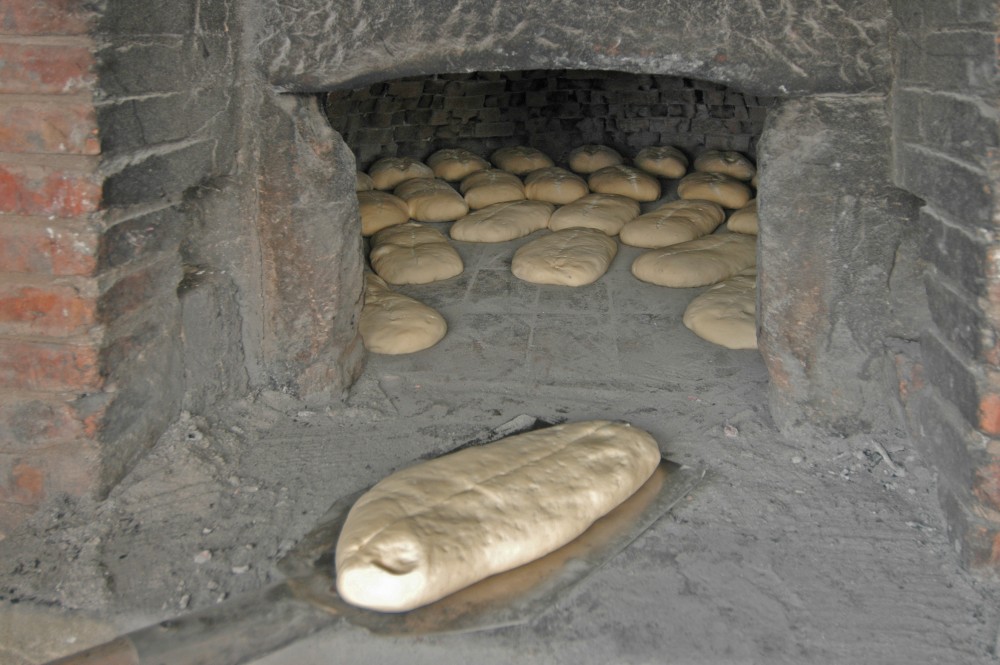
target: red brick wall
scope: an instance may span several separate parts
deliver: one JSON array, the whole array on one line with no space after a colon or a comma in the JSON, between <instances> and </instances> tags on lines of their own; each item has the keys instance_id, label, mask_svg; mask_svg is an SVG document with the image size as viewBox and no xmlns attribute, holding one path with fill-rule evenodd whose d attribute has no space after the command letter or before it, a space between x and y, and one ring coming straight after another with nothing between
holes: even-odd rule
<instances>
[{"instance_id":1,"label":"red brick wall","mask_svg":"<svg viewBox=\"0 0 1000 665\"><path fill-rule=\"evenodd\" d=\"M98 314L101 296L98 266L102 180L97 173L100 149L93 95L96 80L94 43L89 35L95 19L80 0L6 0L0 8L0 532L8 530L49 494L64 492L77 495L98 491L101 476L96 438L103 404L102 327Z\"/></svg>"}]
</instances>

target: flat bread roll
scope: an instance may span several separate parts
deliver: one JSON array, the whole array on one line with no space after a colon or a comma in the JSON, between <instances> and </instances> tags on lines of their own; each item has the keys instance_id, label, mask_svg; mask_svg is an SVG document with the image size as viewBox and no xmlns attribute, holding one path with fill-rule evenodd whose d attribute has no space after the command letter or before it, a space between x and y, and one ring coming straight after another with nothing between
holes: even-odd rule
<instances>
[{"instance_id":1,"label":"flat bread roll","mask_svg":"<svg viewBox=\"0 0 1000 665\"><path fill-rule=\"evenodd\" d=\"M433 171L426 165L418 160L408 157L388 157L377 160L369 169L368 174L372 179L375 190L391 190L404 181L415 178L434 178Z\"/></svg>"},{"instance_id":2,"label":"flat bread roll","mask_svg":"<svg viewBox=\"0 0 1000 665\"><path fill-rule=\"evenodd\" d=\"M694 161L694 167L696 171L705 172L721 173L742 181L750 181L756 173L756 168L750 160L739 152L731 151L709 150L697 156Z\"/></svg>"},{"instance_id":3,"label":"flat bread roll","mask_svg":"<svg viewBox=\"0 0 1000 665\"><path fill-rule=\"evenodd\" d=\"M519 177L509 172L498 169L489 169L476 172L463 179L460 185L460 190L470 209L480 209L496 203L524 200L525 196L524 184Z\"/></svg>"},{"instance_id":4,"label":"flat bread roll","mask_svg":"<svg viewBox=\"0 0 1000 665\"><path fill-rule=\"evenodd\" d=\"M443 180L439 179L408 179L395 188L394 194L407 203L410 218L422 222L442 222L453 221L468 213L469 207L465 200L453 187Z\"/></svg>"},{"instance_id":5,"label":"flat bread roll","mask_svg":"<svg viewBox=\"0 0 1000 665\"><path fill-rule=\"evenodd\" d=\"M438 230L412 221L402 225L390 227L375 234L372 238L372 249L370 253L370 260L373 270L389 284L423 284L450 278L462 273L464 266L461 257Z\"/></svg>"},{"instance_id":6,"label":"flat bread roll","mask_svg":"<svg viewBox=\"0 0 1000 665\"><path fill-rule=\"evenodd\" d=\"M409 208L406 202L391 193L377 190L357 192L361 225L361 231L363 236L367 237L385 228L406 223L409 219Z\"/></svg>"},{"instance_id":7,"label":"flat bread roll","mask_svg":"<svg viewBox=\"0 0 1000 665\"><path fill-rule=\"evenodd\" d=\"M541 201L559 205L568 204L588 194L589 190L587 183L583 178L561 167L548 167L533 171L525 176L524 185L526 198L537 201Z\"/></svg>"},{"instance_id":8,"label":"flat bread roll","mask_svg":"<svg viewBox=\"0 0 1000 665\"><path fill-rule=\"evenodd\" d=\"M667 287L682 288L705 286L722 281L748 268L756 266L756 237L734 233L722 233L703 237L683 243L649 251L636 258L631 267L633 275L643 281Z\"/></svg>"},{"instance_id":9,"label":"flat bread roll","mask_svg":"<svg viewBox=\"0 0 1000 665\"><path fill-rule=\"evenodd\" d=\"M369 191L374 189L374 182L370 176L362 171L356 171L356 192Z\"/></svg>"},{"instance_id":10,"label":"flat bread roll","mask_svg":"<svg viewBox=\"0 0 1000 665\"><path fill-rule=\"evenodd\" d=\"M669 146L656 146L642 149L636 155L634 162L635 166L647 172L661 177L674 179L683 177L687 173L688 159L679 149Z\"/></svg>"},{"instance_id":11,"label":"flat bread roll","mask_svg":"<svg viewBox=\"0 0 1000 665\"><path fill-rule=\"evenodd\" d=\"M460 148L451 148L436 151L427 158L426 162L437 177L450 182L461 180L472 173L489 168L489 162L483 158L468 150Z\"/></svg>"},{"instance_id":12,"label":"flat bread roll","mask_svg":"<svg viewBox=\"0 0 1000 665\"><path fill-rule=\"evenodd\" d=\"M603 168L591 174L588 179L588 185L594 193L615 194L628 197L638 201L655 201L660 197L661 191L659 180L655 177L644 171L634 167L623 165L616 165Z\"/></svg>"},{"instance_id":13,"label":"flat bread roll","mask_svg":"<svg viewBox=\"0 0 1000 665\"><path fill-rule=\"evenodd\" d=\"M471 213L455 222L450 229L450 237L455 240L470 242L504 242L525 236L547 227L549 219L556 206L540 201L515 201L495 204Z\"/></svg>"},{"instance_id":14,"label":"flat bread roll","mask_svg":"<svg viewBox=\"0 0 1000 665\"><path fill-rule=\"evenodd\" d=\"M411 297L392 291L383 279L370 272L365 274L365 298L359 321L359 331L366 349L374 353L395 355L412 353L429 348L441 340L447 332L447 323L439 312Z\"/></svg>"},{"instance_id":15,"label":"flat bread roll","mask_svg":"<svg viewBox=\"0 0 1000 665\"><path fill-rule=\"evenodd\" d=\"M518 175L522 175L538 169L554 166L553 160L540 150L525 145L501 148L493 152L490 159L497 168Z\"/></svg>"},{"instance_id":16,"label":"flat bread roll","mask_svg":"<svg viewBox=\"0 0 1000 665\"><path fill-rule=\"evenodd\" d=\"M751 268L710 287L704 292L693 299L686 309L683 318L684 325L698 336L710 342L732 349L757 349L757 343L755 314L756 310L756 268Z\"/></svg>"},{"instance_id":17,"label":"flat bread roll","mask_svg":"<svg viewBox=\"0 0 1000 665\"><path fill-rule=\"evenodd\" d=\"M512 260L512 272L518 278L531 283L571 286L582 286L594 282L606 272L618 249L616 240L601 231L588 228L569 228L542 236L523 245L516 251Z\"/></svg>"},{"instance_id":18,"label":"flat bread roll","mask_svg":"<svg viewBox=\"0 0 1000 665\"><path fill-rule=\"evenodd\" d=\"M759 230L759 222L756 199L752 199L747 205L733 212L730 216L727 222L727 227L729 231L746 234L757 235Z\"/></svg>"},{"instance_id":19,"label":"flat bread roll","mask_svg":"<svg viewBox=\"0 0 1000 665\"><path fill-rule=\"evenodd\" d=\"M744 207L752 197L751 189L744 183L724 174L704 172L697 172L687 175L679 181L677 191L680 198L685 199L697 199L713 201L725 208L736 209Z\"/></svg>"},{"instance_id":20,"label":"flat bread roll","mask_svg":"<svg viewBox=\"0 0 1000 665\"><path fill-rule=\"evenodd\" d=\"M610 236L617 235L626 224L637 216L641 209L639 203L632 199L614 194L590 194L558 209L549 218L549 228L554 231L558 231L569 228L590 228L599 230Z\"/></svg>"},{"instance_id":21,"label":"flat bread roll","mask_svg":"<svg viewBox=\"0 0 1000 665\"><path fill-rule=\"evenodd\" d=\"M589 144L574 148L568 155L568 167L576 173L589 174L606 167L625 163L624 159L618 151L608 146Z\"/></svg>"},{"instance_id":22,"label":"flat bread roll","mask_svg":"<svg viewBox=\"0 0 1000 665\"><path fill-rule=\"evenodd\" d=\"M725 211L717 204L709 201L693 200L680 200L669 202L650 212L639 216L626 224L621 230L619 235L622 242L632 246L648 248L660 248L692 240L711 233L721 224L725 217Z\"/></svg>"},{"instance_id":23,"label":"flat bread roll","mask_svg":"<svg viewBox=\"0 0 1000 665\"><path fill-rule=\"evenodd\" d=\"M572 541L592 524L631 496L650 478L661 461L657 442L646 432L622 422L586 421L565 424L512 436L487 445L471 447L403 469L383 479L362 496L349 511L336 546L337 591L344 600L358 606L385 612L401 612L423 606L490 576L533 561Z\"/></svg>"}]
</instances>

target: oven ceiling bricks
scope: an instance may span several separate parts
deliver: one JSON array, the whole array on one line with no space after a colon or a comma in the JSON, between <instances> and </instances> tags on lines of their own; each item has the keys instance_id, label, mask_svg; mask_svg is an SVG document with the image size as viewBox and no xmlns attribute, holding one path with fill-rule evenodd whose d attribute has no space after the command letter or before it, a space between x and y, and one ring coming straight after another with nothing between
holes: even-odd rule
<instances>
[{"instance_id":1,"label":"oven ceiling bricks","mask_svg":"<svg viewBox=\"0 0 1000 665\"><path fill-rule=\"evenodd\" d=\"M996 324L996 2L897 0L834 3L824 0L568 3L289 0L285 2L185 0L8 0L0 11L0 424L0 496L4 524L14 523L48 495L103 493L183 408L202 412L253 387L270 387L334 401L351 382L364 359L356 334L362 260L353 183L354 161L338 135L324 126L314 100L281 92L313 93L413 75L516 69L591 69L690 77L728 85L749 94L778 97L761 140L761 343L770 372L773 414L786 433L878 431L902 399L908 425L940 469L942 501L966 564L988 567L1000 564L1000 382L997 378Z\"/></svg>"}]
</instances>

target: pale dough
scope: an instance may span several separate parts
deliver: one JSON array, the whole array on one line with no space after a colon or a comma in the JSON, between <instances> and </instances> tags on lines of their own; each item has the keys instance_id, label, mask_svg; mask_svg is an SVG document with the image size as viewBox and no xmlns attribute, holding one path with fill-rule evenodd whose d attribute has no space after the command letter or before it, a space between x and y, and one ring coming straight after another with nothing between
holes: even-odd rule
<instances>
[{"instance_id":1,"label":"pale dough","mask_svg":"<svg viewBox=\"0 0 1000 665\"><path fill-rule=\"evenodd\" d=\"M471 213L455 222L450 229L450 237L456 240L470 242L504 242L525 236L547 227L555 205L539 201L515 201L494 204Z\"/></svg>"},{"instance_id":2,"label":"pale dough","mask_svg":"<svg viewBox=\"0 0 1000 665\"><path fill-rule=\"evenodd\" d=\"M460 184L460 191L464 196L465 201L471 209L480 209L496 203L521 200L525 200L525 192L524 185L519 177L509 172L498 169L490 169L476 172L466 177Z\"/></svg>"},{"instance_id":3,"label":"pale dough","mask_svg":"<svg viewBox=\"0 0 1000 665\"><path fill-rule=\"evenodd\" d=\"M699 199L712 201L717 203L725 208L736 209L744 207L750 200L752 196L750 188L743 182L724 174L705 172L694 172L681 179L677 187L678 196L683 199Z\"/></svg>"},{"instance_id":4,"label":"pale dough","mask_svg":"<svg viewBox=\"0 0 1000 665\"><path fill-rule=\"evenodd\" d=\"M695 158L694 167L696 171L720 173L727 175L742 181L750 181L756 173L756 168L750 160L739 152L731 151L709 150L702 153Z\"/></svg>"},{"instance_id":5,"label":"pale dough","mask_svg":"<svg viewBox=\"0 0 1000 665\"><path fill-rule=\"evenodd\" d=\"M491 160L497 168L519 175L523 175L537 169L554 166L553 160L547 155L538 149L526 146L503 147L492 153Z\"/></svg>"},{"instance_id":6,"label":"pale dough","mask_svg":"<svg viewBox=\"0 0 1000 665\"><path fill-rule=\"evenodd\" d=\"M369 191L374 189L374 182L370 176L362 171L356 171L356 192Z\"/></svg>"},{"instance_id":7,"label":"pale dough","mask_svg":"<svg viewBox=\"0 0 1000 665\"><path fill-rule=\"evenodd\" d=\"M448 242L444 235L436 229L412 222L378 231L372 238L371 265L377 274L390 284L422 284L451 278L461 273L465 267L458 253Z\"/></svg>"},{"instance_id":8,"label":"pale dough","mask_svg":"<svg viewBox=\"0 0 1000 665\"><path fill-rule=\"evenodd\" d=\"M426 165L418 160L408 157L386 157L376 161L369 169L368 173L372 180L375 189L384 190L391 190L404 181L415 178L434 178L433 171Z\"/></svg>"},{"instance_id":9,"label":"pale dough","mask_svg":"<svg viewBox=\"0 0 1000 665\"><path fill-rule=\"evenodd\" d=\"M560 167L548 167L533 171L525 176L524 185L526 198L537 201L542 201L559 205L567 204L577 200L589 193L588 185L582 177Z\"/></svg>"},{"instance_id":10,"label":"pale dough","mask_svg":"<svg viewBox=\"0 0 1000 665\"><path fill-rule=\"evenodd\" d=\"M660 197L661 189L659 181L656 177L644 171L634 167L623 165L616 165L603 168L590 174L587 182L592 192L621 195L639 201L647 202L656 200Z\"/></svg>"},{"instance_id":11,"label":"pale dough","mask_svg":"<svg viewBox=\"0 0 1000 665\"><path fill-rule=\"evenodd\" d=\"M640 204L634 200L623 196L611 194L590 194L584 197L557 209L549 220L549 228L554 231L570 228L591 228L600 230L610 236L618 234L625 224L635 218L640 212Z\"/></svg>"},{"instance_id":12,"label":"pale dough","mask_svg":"<svg viewBox=\"0 0 1000 665\"><path fill-rule=\"evenodd\" d=\"M727 222L727 228L731 231L739 233L757 235L759 230L759 222L757 206L757 200L753 199L745 206L733 212L730 216Z\"/></svg>"},{"instance_id":13,"label":"pale dough","mask_svg":"<svg viewBox=\"0 0 1000 665\"><path fill-rule=\"evenodd\" d=\"M621 154L616 150L608 146L592 144L588 144L573 149L569 154L567 159L569 168L576 173L590 174L604 167L622 164L624 160Z\"/></svg>"},{"instance_id":14,"label":"pale dough","mask_svg":"<svg viewBox=\"0 0 1000 665\"><path fill-rule=\"evenodd\" d=\"M446 321L439 312L411 297L392 291L383 279L370 272L365 275L364 303L359 320L359 331L366 349L374 353L395 355L413 353L433 346L444 337L447 331Z\"/></svg>"},{"instance_id":15,"label":"pale dough","mask_svg":"<svg viewBox=\"0 0 1000 665\"><path fill-rule=\"evenodd\" d=\"M337 590L345 601L364 608L398 613L426 605L485 578L533 561L572 541L597 520L634 494L656 469L661 460L658 445L649 433L624 423L597 420L564 424L509 437L495 443L472 447L398 471L376 484L350 509L336 545Z\"/></svg>"},{"instance_id":16,"label":"pale dough","mask_svg":"<svg viewBox=\"0 0 1000 665\"><path fill-rule=\"evenodd\" d=\"M631 269L634 276L643 281L663 286L681 288L705 286L719 282L756 265L756 237L734 233L722 233L702 237L694 240L660 249L652 250L641 255L633 262Z\"/></svg>"},{"instance_id":17,"label":"pale dough","mask_svg":"<svg viewBox=\"0 0 1000 665\"><path fill-rule=\"evenodd\" d=\"M459 148L437 150L427 158L426 162L437 177L447 181L459 181L473 173L490 167L489 162L483 158L468 150Z\"/></svg>"},{"instance_id":18,"label":"pale dough","mask_svg":"<svg viewBox=\"0 0 1000 665\"><path fill-rule=\"evenodd\" d=\"M582 286L592 283L605 274L617 252L617 241L601 231L588 228L570 228L544 235L520 247L515 253L511 263L512 273L518 278L531 283L571 286Z\"/></svg>"},{"instance_id":19,"label":"pale dough","mask_svg":"<svg viewBox=\"0 0 1000 665\"><path fill-rule=\"evenodd\" d=\"M626 224L619 233L622 242L632 246L648 248L659 248L688 241L711 233L721 224L725 216L724 210L716 203L700 200L680 200L669 202L652 211L639 216Z\"/></svg>"},{"instance_id":20,"label":"pale dough","mask_svg":"<svg viewBox=\"0 0 1000 665\"><path fill-rule=\"evenodd\" d=\"M401 183L395 188L394 194L407 203L410 218L422 222L442 222L453 221L468 213L469 207L465 200L453 187L443 180L434 178L430 179L410 179Z\"/></svg>"},{"instance_id":21,"label":"pale dough","mask_svg":"<svg viewBox=\"0 0 1000 665\"><path fill-rule=\"evenodd\" d=\"M357 192L362 235L367 237L385 228L405 223L409 220L409 208L405 201L390 193L376 190Z\"/></svg>"},{"instance_id":22,"label":"pale dough","mask_svg":"<svg viewBox=\"0 0 1000 665\"><path fill-rule=\"evenodd\" d=\"M687 173L688 159L679 149L669 146L657 146L642 149L636 154L634 162L637 167L652 174L666 178L681 178Z\"/></svg>"},{"instance_id":23,"label":"pale dough","mask_svg":"<svg viewBox=\"0 0 1000 665\"><path fill-rule=\"evenodd\" d=\"M757 349L757 343L755 314L756 310L756 268L751 268L710 287L704 292L693 299L686 309L683 318L684 325L698 336L710 342L732 349Z\"/></svg>"}]
</instances>

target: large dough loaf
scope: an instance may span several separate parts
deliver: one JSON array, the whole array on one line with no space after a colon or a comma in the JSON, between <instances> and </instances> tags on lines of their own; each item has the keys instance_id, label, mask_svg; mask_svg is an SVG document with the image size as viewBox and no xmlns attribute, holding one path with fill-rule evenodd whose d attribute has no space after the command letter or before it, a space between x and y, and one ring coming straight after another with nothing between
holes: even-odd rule
<instances>
[{"instance_id":1,"label":"large dough loaf","mask_svg":"<svg viewBox=\"0 0 1000 665\"><path fill-rule=\"evenodd\" d=\"M568 204L581 198L589 193L589 189L585 180L578 175L560 167L549 167L533 171L525 176L524 183L526 197L531 200L540 201L560 205Z\"/></svg>"},{"instance_id":2,"label":"large dough loaf","mask_svg":"<svg viewBox=\"0 0 1000 665\"><path fill-rule=\"evenodd\" d=\"M466 149L457 148L439 150L429 156L426 161L427 165L432 169L436 177L449 181L459 181L473 173L490 167L489 161Z\"/></svg>"},{"instance_id":3,"label":"large dough loaf","mask_svg":"<svg viewBox=\"0 0 1000 665\"><path fill-rule=\"evenodd\" d=\"M409 220L409 208L406 202L391 193L379 190L357 191L362 235L367 237L385 228L405 223Z\"/></svg>"},{"instance_id":4,"label":"large dough loaf","mask_svg":"<svg viewBox=\"0 0 1000 665\"><path fill-rule=\"evenodd\" d=\"M498 203L521 200L525 200L525 189L522 180L514 174L498 169L486 169L471 174L461 181L460 188L466 202L471 209L480 209Z\"/></svg>"},{"instance_id":5,"label":"large dough loaf","mask_svg":"<svg viewBox=\"0 0 1000 665\"><path fill-rule=\"evenodd\" d=\"M365 278L365 298L359 321L359 331L366 349L374 353L395 355L413 353L431 347L443 338L447 331L447 324L442 315L434 309L408 296L392 291L383 279L372 273L366 273Z\"/></svg>"},{"instance_id":6,"label":"large dough loaf","mask_svg":"<svg viewBox=\"0 0 1000 665\"><path fill-rule=\"evenodd\" d=\"M633 161L637 167L652 174L667 178L681 178L686 174L688 165L687 157L678 149L670 146L658 146L641 149Z\"/></svg>"},{"instance_id":7,"label":"large dough loaf","mask_svg":"<svg viewBox=\"0 0 1000 665\"><path fill-rule=\"evenodd\" d=\"M705 286L719 282L756 265L756 240L754 236L735 233L722 233L702 237L694 240L649 251L636 258L631 269L634 276L643 281L663 286L678 288Z\"/></svg>"},{"instance_id":8,"label":"large dough loaf","mask_svg":"<svg viewBox=\"0 0 1000 665\"><path fill-rule=\"evenodd\" d=\"M408 180L401 183L394 189L394 194L407 203L410 218L422 222L442 222L453 221L468 213L469 207L463 197L450 185L445 180L434 178L429 179L422 178Z\"/></svg>"},{"instance_id":9,"label":"large dough loaf","mask_svg":"<svg viewBox=\"0 0 1000 665\"><path fill-rule=\"evenodd\" d=\"M652 175L638 168L624 165L616 165L603 168L590 174L587 181L588 185L593 192L619 195L643 202L655 201L660 197L661 189L658 179Z\"/></svg>"},{"instance_id":10,"label":"large dough loaf","mask_svg":"<svg viewBox=\"0 0 1000 665\"><path fill-rule=\"evenodd\" d=\"M375 189L384 190L390 190L407 180L417 178L433 178L434 174L432 169L418 160L408 157L386 157L378 160L369 168L368 173L372 180Z\"/></svg>"},{"instance_id":11,"label":"large dough loaf","mask_svg":"<svg viewBox=\"0 0 1000 665\"><path fill-rule=\"evenodd\" d=\"M370 253L370 260L373 270L389 284L423 284L455 277L463 271L464 265L460 256L438 229L411 222L404 224L386 228L372 236L372 249Z\"/></svg>"},{"instance_id":12,"label":"large dough loaf","mask_svg":"<svg viewBox=\"0 0 1000 665\"><path fill-rule=\"evenodd\" d=\"M606 273L618 249L617 241L600 230L587 228L568 228L542 236L523 245L514 254L511 265L512 273L521 280L533 283L578 287L592 283Z\"/></svg>"},{"instance_id":13,"label":"large dough loaf","mask_svg":"<svg viewBox=\"0 0 1000 665\"><path fill-rule=\"evenodd\" d=\"M591 228L600 230L610 236L617 235L626 224L637 216L641 209L639 203L632 199L614 194L590 194L557 209L549 220L549 228L554 231L570 228Z\"/></svg>"},{"instance_id":14,"label":"large dough loaf","mask_svg":"<svg viewBox=\"0 0 1000 665\"><path fill-rule=\"evenodd\" d=\"M734 232L754 235L758 235L759 229L759 219L758 214L757 199L752 199L747 205L733 212L727 221L727 227L730 231Z\"/></svg>"},{"instance_id":15,"label":"large dough loaf","mask_svg":"<svg viewBox=\"0 0 1000 665\"><path fill-rule=\"evenodd\" d=\"M565 424L514 436L483 446L469 448L411 467L386 477L358 500L348 514L336 547L337 589L342 598L355 605L387 612L405 611L425 605L487 577L519 566L552 552L577 537L593 523L632 495L653 473L661 460L657 443L647 432L624 423L597 420Z\"/></svg>"},{"instance_id":16,"label":"large dough loaf","mask_svg":"<svg viewBox=\"0 0 1000 665\"><path fill-rule=\"evenodd\" d=\"M547 155L538 149L527 146L512 146L498 149L492 153L490 159L497 168L519 175L523 175L537 169L554 166L553 160Z\"/></svg>"},{"instance_id":17,"label":"large dough loaf","mask_svg":"<svg viewBox=\"0 0 1000 665\"><path fill-rule=\"evenodd\" d=\"M756 173L756 168L750 160L739 152L731 151L709 150L702 153L695 158L694 167L696 171L705 172L711 172L724 174L742 181L750 181Z\"/></svg>"},{"instance_id":18,"label":"large dough loaf","mask_svg":"<svg viewBox=\"0 0 1000 665\"><path fill-rule=\"evenodd\" d=\"M622 242L637 247L658 248L689 241L713 232L722 222L725 216L724 210L714 202L699 200L678 200L664 204L655 210L639 216L626 224L621 230L619 235Z\"/></svg>"},{"instance_id":19,"label":"large dough loaf","mask_svg":"<svg viewBox=\"0 0 1000 665\"><path fill-rule=\"evenodd\" d=\"M495 243L504 242L525 236L547 227L549 219L555 207L553 204L537 201L515 201L494 204L471 213L455 222L450 229L451 238L458 241Z\"/></svg>"},{"instance_id":20,"label":"large dough loaf","mask_svg":"<svg viewBox=\"0 0 1000 665\"><path fill-rule=\"evenodd\" d=\"M618 151L608 146L593 144L587 144L573 149L569 154L567 159L569 168L576 173L590 174L605 167L624 163L624 159Z\"/></svg>"},{"instance_id":21,"label":"large dough loaf","mask_svg":"<svg viewBox=\"0 0 1000 665\"><path fill-rule=\"evenodd\" d=\"M752 194L750 187L741 181L724 174L708 172L694 172L682 178L678 184L677 191L680 198L685 199L696 199L713 201L725 208L736 209L744 207L751 200Z\"/></svg>"},{"instance_id":22,"label":"large dough loaf","mask_svg":"<svg viewBox=\"0 0 1000 665\"><path fill-rule=\"evenodd\" d=\"M757 349L756 324L756 268L751 268L710 287L691 301L684 312L683 322L686 327L703 339L730 349Z\"/></svg>"}]
</instances>

